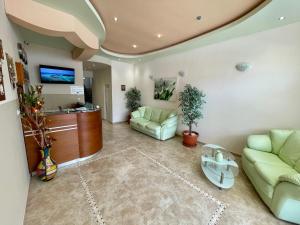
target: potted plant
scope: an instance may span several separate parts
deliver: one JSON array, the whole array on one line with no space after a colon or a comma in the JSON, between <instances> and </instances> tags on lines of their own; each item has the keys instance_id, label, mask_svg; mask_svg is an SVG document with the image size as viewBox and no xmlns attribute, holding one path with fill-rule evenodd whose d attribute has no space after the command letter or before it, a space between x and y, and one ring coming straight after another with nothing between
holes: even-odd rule
<instances>
[{"instance_id":1,"label":"potted plant","mask_svg":"<svg viewBox=\"0 0 300 225\"><path fill-rule=\"evenodd\" d=\"M125 94L126 100L127 98L126 106L130 113L129 112L128 119L128 124L131 118L131 112L136 111L141 105L140 100L141 102L141 94L140 90L138 90L135 86L134 88L130 88Z\"/></svg>"},{"instance_id":2,"label":"potted plant","mask_svg":"<svg viewBox=\"0 0 300 225\"><path fill-rule=\"evenodd\" d=\"M182 92L180 92L179 98L180 104L183 114L183 124L188 125L189 129L190 130L187 130L183 131L183 145L187 146L188 147L196 147L199 134L197 132L193 131L192 130L192 126L193 124L197 125L197 120L203 117L203 115L201 111L203 105L207 102L204 100L205 94L201 91L196 88L197 87L192 87L190 84L186 84Z\"/></svg>"},{"instance_id":3,"label":"potted plant","mask_svg":"<svg viewBox=\"0 0 300 225\"><path fill-rule=\"evenodd\" d=\"M37 167L36 172L42 181L48 181L54 178L56 174L57 170L57 166L55 161L51 159L50 153L50 149L52 145L53 139L49 134L50 131L47 126L47 122L46 117L42 110L44 103L42 96L42 85L38 85L34 88L32 85L29 89L28 93L22 93L20 96L20 104L21 116L22 124L25 130L29 130L34 134L33 137L39 147L41 154L41 160Z\"/></svg>"}]
</instances>

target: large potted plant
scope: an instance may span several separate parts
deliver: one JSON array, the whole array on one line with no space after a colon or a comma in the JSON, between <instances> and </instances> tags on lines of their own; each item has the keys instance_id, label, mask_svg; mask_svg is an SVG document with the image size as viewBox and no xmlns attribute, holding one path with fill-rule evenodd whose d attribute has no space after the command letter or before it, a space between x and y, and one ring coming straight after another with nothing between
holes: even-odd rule
<instances>
[{"instance_id":1,"label":"large potted plant","mask_svg":"<svg viewBox=\"0 0 300 225\"><path fill-rule=\"evenodd\" d=\"M22 125L26 131L30 131L33 133L33 137L37 144L38 144L41 155L41 160L37 167L36 172L42 181L48 181L54 178L56 174L57 170L57 166L55 161L51 159L50 153L50 149L52 145L53 139L49 133L50 131L47 126L47 122L45 114L43 113L43 109L44 101L42 97L42 85L37 85L36 87L30 86L28 93L22 93L20 96L20 105Z\"/></svg>"},{"instance_id":2,"label":"large potted plant","mask_svg":"<svg viewBox=\"0 0 300 225\"><path fill-rule=\"evenodd\" d=\"M131 112L136 111L141 105L140 100L141 102L141 91L134 87L135 88L131 88L125 93L126 101L127 99L126 106L130 113L129 112L128 118L128 122L129 124Z\"/></svg>"},{"instance_id":3,"label":"large potted plant","mask_svg":"<svg viewBox=\"0 0 300 225\"><path fill-rule=\"evenodd\" d=\"M198 138L199 134L197 132L193 131L192 130L192 124L197 125L197 120L203 117L202 110L203 104L207 103L204 99L205 95L202 91L198 90L196 87L192 87L190 84L186 84L188 85L185 85L184 90L180 93L179 97L180 105L183 115L183 124L187 125L190 129L183 131L183 145L187 146L188 147L196 147Z\"/></svg>"}]
</instances>

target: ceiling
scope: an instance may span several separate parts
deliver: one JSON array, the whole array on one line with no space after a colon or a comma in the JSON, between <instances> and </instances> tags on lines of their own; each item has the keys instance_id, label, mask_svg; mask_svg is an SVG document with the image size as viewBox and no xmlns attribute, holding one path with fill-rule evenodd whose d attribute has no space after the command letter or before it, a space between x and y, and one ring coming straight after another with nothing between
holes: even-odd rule
<instances>
[{"instance_id":1,"label":"ceiling","mask_svg":"<svg viewBox=\"0 0 300 225\"><path fill-rule=\"evenodd\" d=\"M191 0L187 1L177 0L149 0L145 1L139 0L122 1L102 0L91 0L91 2L99 14L103 21L106 28L106 37L102 47L115 53L128 54L142 54L169 47L214 30L230 23L240 18L248 13L266 0ZM199 16L201 16L200 20L195 19Z\"/></svg>"},{"instance_id":2,"label":"ceiling","mask_svg":"<svg viewBox=\"0 0 300 225\"><path fill-rule=\"evenodd\" d=\"M101 45L98 55L103 56L110 59L137 63L168 55L193 49L247 35L286 25L300 21L300 0L267 0L253 10L237 20L210 32L201 35L175 45L155 51L142 54L121 54L117 51L111 50L105 44L109 42L109 27L105 19L93 6L95 0L72 0L72 4L67 0L34 0L64 12L70 13L77 18L99 37L99 41ZM35 33L35 32L24 29L20 31L24 39L29 42L47 45L51 47L64 48L73 48L64 38L58 37L51 37ZM124 0L120 1L114 0L97 0L100 2L102 1L107 3L109 1L113 8L117 2L124 7L125 2L130 5L133 0L128 1ZM204 17L202 11L199 14L198 10L196 16L200 14L203 18L198 23L194 15L190 16L192 20L201 26L208 20L209 16ZM162 31L153 29L150 33L154 35L161 31L162 36L159 41L163 41L167 34ZM138 46L137 51L140 51L143 45L135 39L126 44L131 48L134 40ZM220 4L223 2L229 2L229 0L207 0L204 2L218 2L215 4ZM115 36L116 44L123 42L123 36ZM133 24L133 30L135 24L140 25L140 21L143 16L139 16ZM155 2L159 0L146 1L140 0L144 4L151 4L148 2ZM130 14L136 15L136 12L126 7ZM117 14L119 23L124 20ZM160 0L163 6L168 0ZM281 21L277 19L282 16L286 18ZM111 12L112 21L115 14ZM237 1L237 5L245 0ZM223 13L223 9L219 9L221 14ZM173 5L170 9L178 7ZM152 14L156 15L156 9ZM135 37L134 32L131 36ZM147 27L146 31L151 28ZM198 1L203 3L203 0ZM259 3L259 1L254 2Z\"/></svg>"}]
</instances>

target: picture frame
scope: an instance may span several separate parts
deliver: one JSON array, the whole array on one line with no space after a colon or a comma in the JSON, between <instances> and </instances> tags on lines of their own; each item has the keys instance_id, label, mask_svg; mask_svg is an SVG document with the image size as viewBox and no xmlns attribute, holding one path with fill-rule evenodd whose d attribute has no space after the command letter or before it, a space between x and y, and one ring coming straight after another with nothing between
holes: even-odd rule
<instances>
[{"instance_id":1,"label":"picture frame","mask_svg":"<svg viewBox=\"0 0 300 225\"><path fill-rule=\"evenodd\" d=\"M13 59L7 52L6 54L6 58L8 70L10 81L13 88L14 90L16 87L16 75L14 63Z\"/></svg>"},{"instance_id":2,"label":"picture frame","mask_svg":"<svg viewBox=\"0 0 300 225\"><path fill-rule=\"evenodd\" d=\"M4 60L4 52L1 38L0 40L0 60Z\"/></svg>"},{"instance_id":3,"label":"picture frame","mask_svg":"<svg viewBox=\"0 0 300 225\"><path fill-rule=\"evenodd\" d=\"M6 99L4 85L3 75L2 68L2 64L0 64L0 101L2 101Z\"/></svg>"},{"instance_id":4,"label":"picture frame","mask_svg":"<svg viewBox=\"0 0 300 225\"><path fill-rule=\"evenodd\" d=\"M121 85L121 91L126 91L126 85Z\"/></svg>"}]
</instances>

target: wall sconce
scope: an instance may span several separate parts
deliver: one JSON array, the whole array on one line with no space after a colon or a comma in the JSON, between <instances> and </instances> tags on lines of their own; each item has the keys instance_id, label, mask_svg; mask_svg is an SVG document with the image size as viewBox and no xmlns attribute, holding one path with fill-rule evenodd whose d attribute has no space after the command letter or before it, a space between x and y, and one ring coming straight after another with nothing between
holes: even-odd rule
<instances>
[{"instance_id":1,"label":"wall sconce","mask_svg":"<svg viewBox=\"0 0 300 225\"><path fill-rule=\"evenodd\" d=\"M235 69L241 72L244 72L248 70L252 67L249 63L243 62L236 64L235 68L237 68Z\"/></svg>"}]
</instances>

